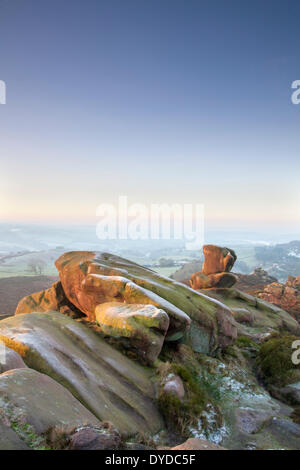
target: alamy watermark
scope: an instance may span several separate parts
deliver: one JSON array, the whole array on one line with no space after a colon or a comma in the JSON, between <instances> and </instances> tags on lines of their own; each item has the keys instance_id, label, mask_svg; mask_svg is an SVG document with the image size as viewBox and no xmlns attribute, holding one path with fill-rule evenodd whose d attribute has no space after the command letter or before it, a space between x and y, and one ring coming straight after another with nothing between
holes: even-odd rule
<instances>
[{"instance_id":1,"label":"alamy watermark","mask_svg":"<svg viewBox=\"0 0 300 470\"><path fill-rule=\"evenodd\" d=\"M2 80L0 80L0 104L6 104L6 83Z\"/></svg>"},{"instance_id":2,"label":"alamy watermark","mask_svg":"<svg viewBox=\"0 0 300 470\"><path fill-rule=\"evenodd\" d=\"M136 202L129 206L127 196L119 196L117 204L100 204L97 209L96 214L100 219L96 230L98 238L102 240L124 240L128 239L135 240L183 240L187 250L191 250L200 249L204 242L204 208L203 204L179 204L175 203L170 205L165 203L148 205Z\"/></svg>"},{"instance_id":3,"label":"alamy watermark","mask_svg":"<svg viewBox=\"0 0 300 470\"><path fill-rule=\"evenodd\" d=\"M300 340L295 340L292 344L292 349L295 350L292 355L292 361L294 365L299 365L300 363Z\"/></svg>"},{"instance_id":4,"label":"alamy watermark","mask_svg":"<svg viewBox=\"0 0 300 470\"><path fill-rule=\"evenodd\" d=\"M6 348L4 342L0 340L0 365L5 365L6 363Z\"/></svg>"},{"instance_id":5,"label":"alamy watermark","mask_svg":"<svg viewBox=\"0 0 300 470\"><path fill-rule=\"evenodd\" d=\"M296 90L292 93L291 98L292 103L296 105L299 104L300 104L300 80L295 80L292 84L291 88L294 90Z\"/></svg>"}]
</instances>

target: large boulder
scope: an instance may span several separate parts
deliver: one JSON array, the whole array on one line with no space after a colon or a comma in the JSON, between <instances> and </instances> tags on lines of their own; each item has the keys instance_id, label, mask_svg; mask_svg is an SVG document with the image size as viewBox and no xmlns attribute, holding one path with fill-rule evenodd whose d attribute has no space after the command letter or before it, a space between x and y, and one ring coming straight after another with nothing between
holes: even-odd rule
<instances>
[{"instance_id":1,"label":"large boulder","mask_svg":"<svg viewBox=\"0 0 300 470\"><path fill-rule=\"evenodd\" d=\"M82 312L79 311L66 297L62 287L61 282L55 282L49 289L35 293L25 297L19 301L15 314L29 313L34 312L46 312L54 310L60 312L69 316L73 318L79 318L83 316Z\"/></svg>"},{"instance_id":2,"label":"large boulder","mask_svg":"<svg viewBox=\"0 0 300 470\"><path fill-rule=\"evenodd\" d=\"M5 451L10 450L10 451L15 450L28 450L30 449L26 444L9 426L2 421L0 416L0 451L5 450Z\"/></svg>"},{"instance_id":3,"label":"large boulder","mask_svg":"<svg viewBox=\"0 0 300 470\"><path fill-rule=\"evenodd\" d=\"M237 278L237 282L235 286L236 288L252 295L255 295L264 290L264 287L272 283L277 282L277 279L269 274L268 272L264 270L260 267L256 267L252 274L248 274L234 273Z\"/></svg>"},{"instance_id":4,"label":"large boulder","mask_svg":"<svg viewBox=\"0 0 300 470\"><path fill-rule=\"evenodd\" d=\"M27 425L31 426L36 434L41 435L46 433L55 428L68 430L79 426L100 424L98 419L88 410L65 388L50 377L29 368L17 369L6 372L0 375L0 402L1 414L17 429Z\"/></svg>"},{"instance_id":5,"label":"large boulder","mask_svg":"<svg viewBox=\"0 0 300 470\"><path fill-rule=\"evenodd\" d=\"M196 348L197 352L208 353L233 343L236 337L237 331L231 312L226 306L182 284L162 276L151 270L117 256L106 253L88 252L72 252L63 254L56 262L64 291L69 301L87 316L90 321L94 321L96 308L100 304L107 302L124 302L128 304L151 304L167 313L169 317L169 328L166 335L166 341L173 341L182 338Z\"/></svg>"},{"instance_id":6,"label":"large boulder","mask_svg":"<svg viewBox=\"0 0 300 470\"><path fill-rule=\"evenodd\" d=\"M14 369L26 368L27 367L22 358L17 352L12 349L8 348L0 339L0 374L7 371Z\"/></svg>"},{"instance_id":7,"label":"large boulder","mask_svg":"<svg viewBox=\"0 0 300 470\"><path fill-rule=\"evenodd\" d=\"M136 304L126 304L119 302L106 302L97 306L95 310L96 317L96 321L104 334L118 338L122 338L126 343L124 344L131 349L136 350L139 356L148 363L153 363L157 358L162 348L166 333L169 326L169 317L164 311L152 305Z\"/></svg>"},{"instance_id":8,"label":"large boulder","mask_svg":"<svg viewBox=\"0 0 300 470\"><path fill-rule=\"evenodd\" d=\"M27 366L46 374L61 384L101 421L110 421L125 435L143 431L147 429L151 432L157 432L163 425L162 419L153 401L155 397L155 390L151 378L153 371L137 364L109 345L95 332L78 322L57 312L20 314L0 321L0 338L12 348L21 353Z\"/></svg>"},{"instance_id":9,"label":"large boulder","mask_svg":"<svg viewBox=\"0 0 300 470\"><path fill-rule=\"evenodd\" d=\"M296 278L289 277L288 281L284 284L274 282L264 287L264 290L258 294L258 297L264 300L274 304L287 311L300 323L300 276Z\"/></svg>"},{"instance_id":10,"label":"large boulder","mask_svg":"<svg viewBox=\"0 0 300 470\"><path fill-rule=\"evenodd\" d=\"M236 321L241 324L239 330L239 334L243 336L247 335L255 337L259 334L268 335L272 332L280 331L292 333L294 335L300 336L300 324L287 312L275 305L234 288L227 288L225 289L215 289L203 290L204 293L226 304L231 310Z\"/></svg>"},{"instance_id":11,"label":"large boulder","mask_svg":"<svg viewBox=\"0 0 300 470\"><path fill-rule=\"evenodd\" d=\"M227 272L218 273L207 275L200 272L196 272L191 277L190 284L193 289L197 290L201 289L220 288L229 288L233 286L236 282L236 276L231 273Z\"/></svg>"},{"instance_id":12,"label":"large boulder","mask_svg":"<svg viewBox=\"0 0 300 470\"><path fill-rule=\"evenodd\" d=\"M217 273L230 272L237 258L235 252L231 249L214 245L203 245L204 262L202 268L202 273L208 275Z\"/></svg>"},{"instance_id":13,"label":"large boulder","mask_svg":"<svg viewBox=\"0 0 300 470\"><path fill-rule=\"evenodd\" d=\"M230 288L235 284L237 280L236 276L229 272L232 268L237 258L235 252L228 248L219 247L214 245L204 245L203 247L204 261L201 272L196 272L191 276L190 283L191 287L196 290L202 289L221 288Z\"/></svg>"},{"instance_id":14,"label":"large boulder","mask_svg":"<svg viewBox=\"0 0 300 470\"><path fill-rule=\"evenodd\" d=\"M95 310L98 304L112 301L125 302L131 304L151 304L166 311L170 318L170 325L168 333L169 339L181 337L189 326L190 322L189 316L182 310L175 305L160 297L147 286L143 286L143 271L147 274L147 270L131 262L113 255L103 253L83 252L71 252L63 254L56 262L56 266L58 270L64 291L69 300L80 310L85 313L90 321L95 321ZM140 276L135 276L136 271L138 275L140 270Z\"/></svg>"}]
</instances>

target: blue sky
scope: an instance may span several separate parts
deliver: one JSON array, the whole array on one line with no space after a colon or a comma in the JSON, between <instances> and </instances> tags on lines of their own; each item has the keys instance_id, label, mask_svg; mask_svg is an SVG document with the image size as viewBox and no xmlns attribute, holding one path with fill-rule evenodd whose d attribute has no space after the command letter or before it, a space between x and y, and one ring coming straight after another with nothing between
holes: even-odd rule
<instances>
[{"instance_id":1,"label":"blue sky","mask_svg":"<svg viewBox=\"0 0 300 470\"><path fill-rule=\"evenodd\" d=\"M0 105L0 153L1 159L0 220L94 223L97 204L117 201L118 195L127 195L130 201L145 203L204 203L207 220L224 227L245 226L255 229L263 225L273 229L299 228L300 174L300 106L291 104L291 83L300 78L300 2L296 0L279 1L273 0L220 0L214 1L188 0L0 0L0 43L1 57L0 78L7 84L7 105Z\"/></svg>"}]
</instances>

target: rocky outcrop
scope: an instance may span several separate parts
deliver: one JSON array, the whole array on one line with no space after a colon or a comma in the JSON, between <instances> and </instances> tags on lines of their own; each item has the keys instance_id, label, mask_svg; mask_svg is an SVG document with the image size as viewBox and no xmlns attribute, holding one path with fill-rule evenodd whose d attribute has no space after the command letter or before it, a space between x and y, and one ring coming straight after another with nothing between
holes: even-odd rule
<instances>
[{"instance_id":1,"label":"rocky outcrop","mask_svg":"<svg viewBox=\"0 0 300 470\"><path fill-rule=\"evenodd\" d=\"M27 367L22 358L17 352L9 348L0 340L0 374L1 374L7 371L14 369L26 368Z\"/></svg>"},{"instance_id":2,"label":"rocky outcrop","mask_svg":"<svg viewBox=\"0 0 300 470\"><path fill-rule=\"evenodd\" d=\"M274 332L281 331L290 333L296 335L300 335L300 328L299 324L289 313L275 305L234 288L229 289L215 289L203 290L202 292L226 304L231 310L234 320L239 324L238 333L239 336L249 335L257 340L261 334L263 338Z\"/></svg>"},{"instance_id":3,"label":"rocky outcrop","mask_svg":"<svg viewBox=\"0 0 300 470\"><path fill-rule=\"evenodd\" d=\"M10 370L0 375L0 413L9 423L14 424L15 429L21 428L25 426L30 426L36 435L44 435L54 428L64 429L75 428L79 426L100 424L98 419L89 411L64 387L48 376L34 370L27 368Z\"/></svg>"},{"instance_id":4,"label":"rocky outcrop","mask_svg":"<svg viewBox=\"0 0 300 470\"><path fill-rule=\"evenodd\" d=\"M134 349L140 357L150 364L154 362L160 353L169 325L169 317L164 311L152 305L136 304L126 304L119 302L106 302L97 306L95 310L96 320L103 333L111 337L122 338L127 348Z\"/></svg>"},{"instance_id":5,"label":"rocky outcrop","mask_svg":"<svg viewBox=\"0 0 300 470\"><path fill-rule=\"evenodd\" d=\"M236 283L236 278L233 274L229 272L232 268L237 258L235 252L232 250L227 248L223 248L213 245L203 245L204 261L201 272L194 273L191 277L190 284L192 288L196 290L201 289L220 288L231 287Z\"/></svg>"},{"instance_id":6,"label":"rocky outcrop","mask_svg":"<svg viewBox=\"0 0 300 470\"><path fill-rule=\"evenodd\" d=\"M190 318L184 311L178 308L173 304L162 298L151 290L150 282L147 282L143 274L147 274L147 270L129 261L116 256L103 253L83 252L71 252L63 255L56 261L56 266L58 270L65 294L72 303L74 305L87 316L90 321L95 321L95 309L100 303L115 301L130 304L151 304L166 311L170 319L170 323L168 335L169 339L182 336L190 324Z\"/></svg>"},{"instance_id":7,"label":"rocky outcrop","mask_svg":"<svg viewBox=\"0 0 300 470\"><path fill-rule=\"evenodd\" d=\"M30 450L30 449L26 444L16 433L10 426L1 421L1 416L0 418L0 451L5 450L3 451L22 450Z\"/></svg>"},{"instance_id":8,"label":"rocky outcrop","mask_svg":"<svg viewBox=\"0 0 300 470\"><path fill-rule=\"evenodd\" d=\"M151 270L119 257L106 253L84 252L71 252L63 255L56 262L65 294L71 303L84 312L89 320L94 321L96 308L100 304L107 302L124 302L128 304L138 304L153 305L167 314L169 318L169 327L165 337L165 341L176 341L183 337L189 344L194 345L199 352L208 353L232 343L236 337L236 329L231 313L224 305L190 289L182 284L163 277Z\"/></svg>"},{"instance_id":9,"label":"rocky outcrop","mask_svg":"<svg viewBox=\"0 0 300 470\"><path fill-rule=\"evenodd\" d=\"M281 284L277 282L274 282L264 287L263 292L259 293L258 297L266 301L278 306L283 309L289 312L300 324L300 276L295 278L290 276L288 280L285 284Z\"/></svg>"},{"instance_id":10,"label":"rocky outcrop","mask_svg":"<svg viewBox=\"0 0 300 470\"><path fill-rule=\"evenodd\" d=\"M277 282L277 279L269 274L268 272L264 270L260 267L259 267L254 270L252 274L246 274L234 273L237 278L237 282L235 286L238 289L248 293L252 295L256 295L263 290L265 286L272 283Z\"/></svg>"},{"instance_id":11,"label":"rocky outcrop","mask_svg":"<svg viewBox=\"0 0 300 470\"><path fill-rule=\"evenodd\" d=\"M209 275L206 275L201 272L199 273L194 273L191 277L190 283L192 288L196 290L203 289L217 288L221 288L232 287L236 281L236 277L231 273L217 273Z\"/></svg>"},{"instance_id":12,"label":"rocky outcrop","mask_svg":"<svg viewBox=\"0 0 300 470\"><path fill-rule=\"evenodd\" d=\"M217 273L230 272L237 258L236 254L233 250L228 248L220 247L213 245L203 245L204 262L202 268L202 273L208 275Z\"/></svg>"},{"instance_id":13,"label":"rocky outcrop","mask_svg":"<svg viewBox=\"0 0 300 470\"><path fill-rule=\"evenodd\" d=\"M254 363L267 373L258 360L267 338L277 331L300 336L300 326L295 319L279 307L233 288L212 287L197 291L136 264L113 255L90 252L70 252L56 261L62 281L47 292L36 294L22 303L20 309L28 308L31 313L21 313L0 322L0 338L9 354L5 372L0 377L0 423L4 423L7 434L14 430L25 445L34 448L46 447L70 449L147 449L165 446L171 449L187 437L194 438L183 444L182 450L216 448L220 445L230 449L261 449L289 447L288 440L281 436L285 429L291 435L299 430L290 424L293 410L288 404L279 403L259 384L254 371ZM227 279L234 257L230 251L216 250L213 266L226 271L204 275L212 279ZM297 400L299 376L281 384L264 382L273 395L275 386ZM280 420L279 428L272 423L273 418ZM293 448L300 448L300 442L293 440ZM274 370L277 377L279 368L275 364ZM78 318L69 318L75 313L79 313ZM276 359L278 351L269 356ZM142 359L144 366L140 365L136 359ZM285 359L290 362L290 350ZM49 311L50 306L60 311ZM0 449L2 429L0 424Z\"/></svg>"},{"instance_id":14,"label":"rocky outcrop","mask_svg":"<svg viewBox=\"0 0 300 470\"><path fill-rule=\"evenodd\" d=\"M56 312L22 314L0 321L0 339L21 354L27 366L46 374L65 387L97 418L102 421L111 421L124 435L138 432L142 432L146 428L151 432L156 432L163 426L163 422L158 411L153 402L155 395L154 386L150 380L153 373L152 369L143 368L123 355L108 344L94 332L85 326L66 316ZM18 369L22 371L28 369Z\"/></svg>"},{"instance_id":15,"label":"rocky outcrop","mask_svg":"<svg viewBox=\"0 0 300 470\"><path fill-rule=\"evenodd\" d=\"M79 311L66 297L62 287L61 282L55 282L49 289L32 294L21 299L17 306L15 314L27 313L36 312L45 312L54 310L67 315L73 318L79 318L83 316L82 312Z\"/></svg>"}]
</instances>

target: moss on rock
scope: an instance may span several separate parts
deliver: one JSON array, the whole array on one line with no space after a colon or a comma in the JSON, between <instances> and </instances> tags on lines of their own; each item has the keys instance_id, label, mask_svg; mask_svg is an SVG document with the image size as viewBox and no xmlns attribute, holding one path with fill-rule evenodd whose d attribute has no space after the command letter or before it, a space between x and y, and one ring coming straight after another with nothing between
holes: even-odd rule
<instances>
[{"instance_id":1,"label":"moss on rock","mask_svg":"<svg viewBox=\"0 0 300 470\"><path fill-rule=\"evenodd\" d=\"M294 336L279 336L275 335L263 344L259 350L258 361L259 372L267 385L282 387L300 380L300 366L292 363L292 355L293 351L292 346L293 342L300 339Z\"/></svg>"}]
</instances>

